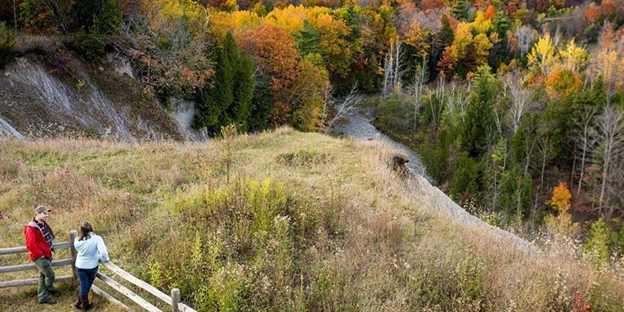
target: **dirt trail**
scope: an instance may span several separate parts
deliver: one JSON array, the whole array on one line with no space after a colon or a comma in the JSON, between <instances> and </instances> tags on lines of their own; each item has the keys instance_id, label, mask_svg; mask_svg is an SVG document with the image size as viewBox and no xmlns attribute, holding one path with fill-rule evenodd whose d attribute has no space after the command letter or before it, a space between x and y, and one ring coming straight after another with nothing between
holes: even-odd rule
<instances>
[{"instance_id":1,"label":"dirt trail","mask_svg":"<svg viewBox=\"0 0 624 312\"><path fill-rule=\"evenodd\" d=\"M412 174L411 178L407 179L407 183L413 195L420 197L426 202L430 204L429 208L436 213L449 218L457 222L471 227L483 229L500 238L505 242L514 245L530 254L534 254L535 250L528 242L511 233L490 225L467 212L438 188L433 186L419 155L408 147L400 143L395 141L382 133L373 126L368 119L356 112L352 112L346 116L346 122L333 128L331 132L348 136L362 140L379 140L388 144L406 155L409 161L406 165Z\"/></svg>"}]
</instances>

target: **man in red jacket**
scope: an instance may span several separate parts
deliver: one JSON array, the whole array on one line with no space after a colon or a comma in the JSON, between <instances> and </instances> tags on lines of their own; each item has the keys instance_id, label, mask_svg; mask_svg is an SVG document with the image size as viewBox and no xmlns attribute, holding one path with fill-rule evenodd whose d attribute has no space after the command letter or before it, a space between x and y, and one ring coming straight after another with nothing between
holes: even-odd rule
<instances>
[{"instance_id":1,"label":"man in red jacket","mask_svg":"<svg viewBox=\"0 0 624 312\"><path fill-rule=\"evenodd\" d=\"M52 287L55 279L55 274L51 264L53 248L53 242L55 238L54 234L47 222L51 209L45 206L40 205L35 208L36 214L33 220L26 225L24 230L25 238L30 260L34 262L40 273L38 289L38 302L41 304L54 304L57 302L50 297L50 295L57 296L61 294Z\"/></svg>"}]
</instances>

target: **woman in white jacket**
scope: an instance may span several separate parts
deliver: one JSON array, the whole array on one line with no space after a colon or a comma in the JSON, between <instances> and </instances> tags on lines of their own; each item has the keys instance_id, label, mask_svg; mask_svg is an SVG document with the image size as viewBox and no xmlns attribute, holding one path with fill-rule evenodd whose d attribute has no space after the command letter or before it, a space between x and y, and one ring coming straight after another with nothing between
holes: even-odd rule
<instances>
[{"instance_id":1,"label":"woman in white jacket","mask_svg":"<svg viewBox=\"0 0 624 312\"><path fill-rule=\"evenodd\" d=\"M109 261L107 249L102 238L94 233L90 222L84 222L81 226L79 234L74 242L74 246L77 252L77 256L75 264L80 281L79 296L79 300L73 305L77 308L81 308L88 310L92 308L92 304L89 302L88 295L98 270L99 262L105 262Z\"/></svg>"}]
</instances>

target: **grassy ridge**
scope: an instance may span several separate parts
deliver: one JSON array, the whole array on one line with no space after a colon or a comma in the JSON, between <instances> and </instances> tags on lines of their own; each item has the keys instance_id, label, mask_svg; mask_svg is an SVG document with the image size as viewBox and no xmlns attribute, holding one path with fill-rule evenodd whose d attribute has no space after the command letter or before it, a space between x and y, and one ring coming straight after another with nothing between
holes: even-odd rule
<instances>
[{"instance_id":1,"label":"grassy ridge","mask_svg":"<svg viewBox=\"0 0 624 312\"><path fill-rule=\"evenodd\" d=\"M0 141L0 210L2 214L0 247L22 245L23 224L31 217L31 207L36 203L47 203L54 208L51 222L57 233L66 233L82 220L90 220L109 245L112 260L135 275L154 284L167 293L173 287L181 288L184 301L203 311L569 311L575 307L574 293L578 292L584 301L594 303L593 311L620 311L624 309L624 285L621 268L595 269L575 252L575 245L556 242L537 255L530 257L481 230L468 228L432 213L440 202L425 184L419 192L409 192L404 183L389 167L394 151L378 142L361 143L281 129L272 133L233 137L202 144L149 143L137 145L93 141L61 140L42 142ZM34 290L30 288L0 290L0 302L15 302L11 308L16 311L40 310L34 303ZM25 255L0 258L0 266L25 262ZM68 288L62 305L48 307L47 311L65 311L71 301ZM100 311L117 311L101 301Z\"/></svg>"}]
</instances>

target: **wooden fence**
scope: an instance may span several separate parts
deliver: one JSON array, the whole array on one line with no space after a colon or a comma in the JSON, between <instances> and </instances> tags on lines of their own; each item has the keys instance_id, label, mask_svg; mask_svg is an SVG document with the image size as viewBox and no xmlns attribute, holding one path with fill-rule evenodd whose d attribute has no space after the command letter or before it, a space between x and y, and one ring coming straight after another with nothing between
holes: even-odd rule
<instances>
[{"instance_id":1,"label":"wooden fence","mask_svg":"<svg viewBox=\"0 0 624 312\"><path fill-rule=\"evenodd\" d=\"M170 296L162 292L151 285L135 277L111 262L108 262L100 264L117 275L134 285L151 294L161 300L170 305L173 312L197 312L180 301L180 294L177 288L172 289ZM55 267L67 266L71 265L72 269L72 276L66 276L56 277L55 282L68 282L77 280L77 275L75 266L76 256L76 251L73 245L74 240L77 235L77 231L73 230L69 234L69 242L55 243L53 246L55 250L66 249L70 249L71 254L71 258L52 261L52 266ZM98 271L97 276L101 281L136 303L141 307L150 312L162 312L162 311L132 291L110 277ZM36 285L40 282L38 278L30 279L7 281L0 281L0 288L27 286L32 285ZM94 284L91 290L98 295L106 299L112 303L120 306L129 311L133 310ZM37 269L33 263L17 265L0 267L0 273L5 273ZM0 256L3 255L28 252L27 247L21 246L20 247L0 248Z\"/></svg>"}]
</instances>

